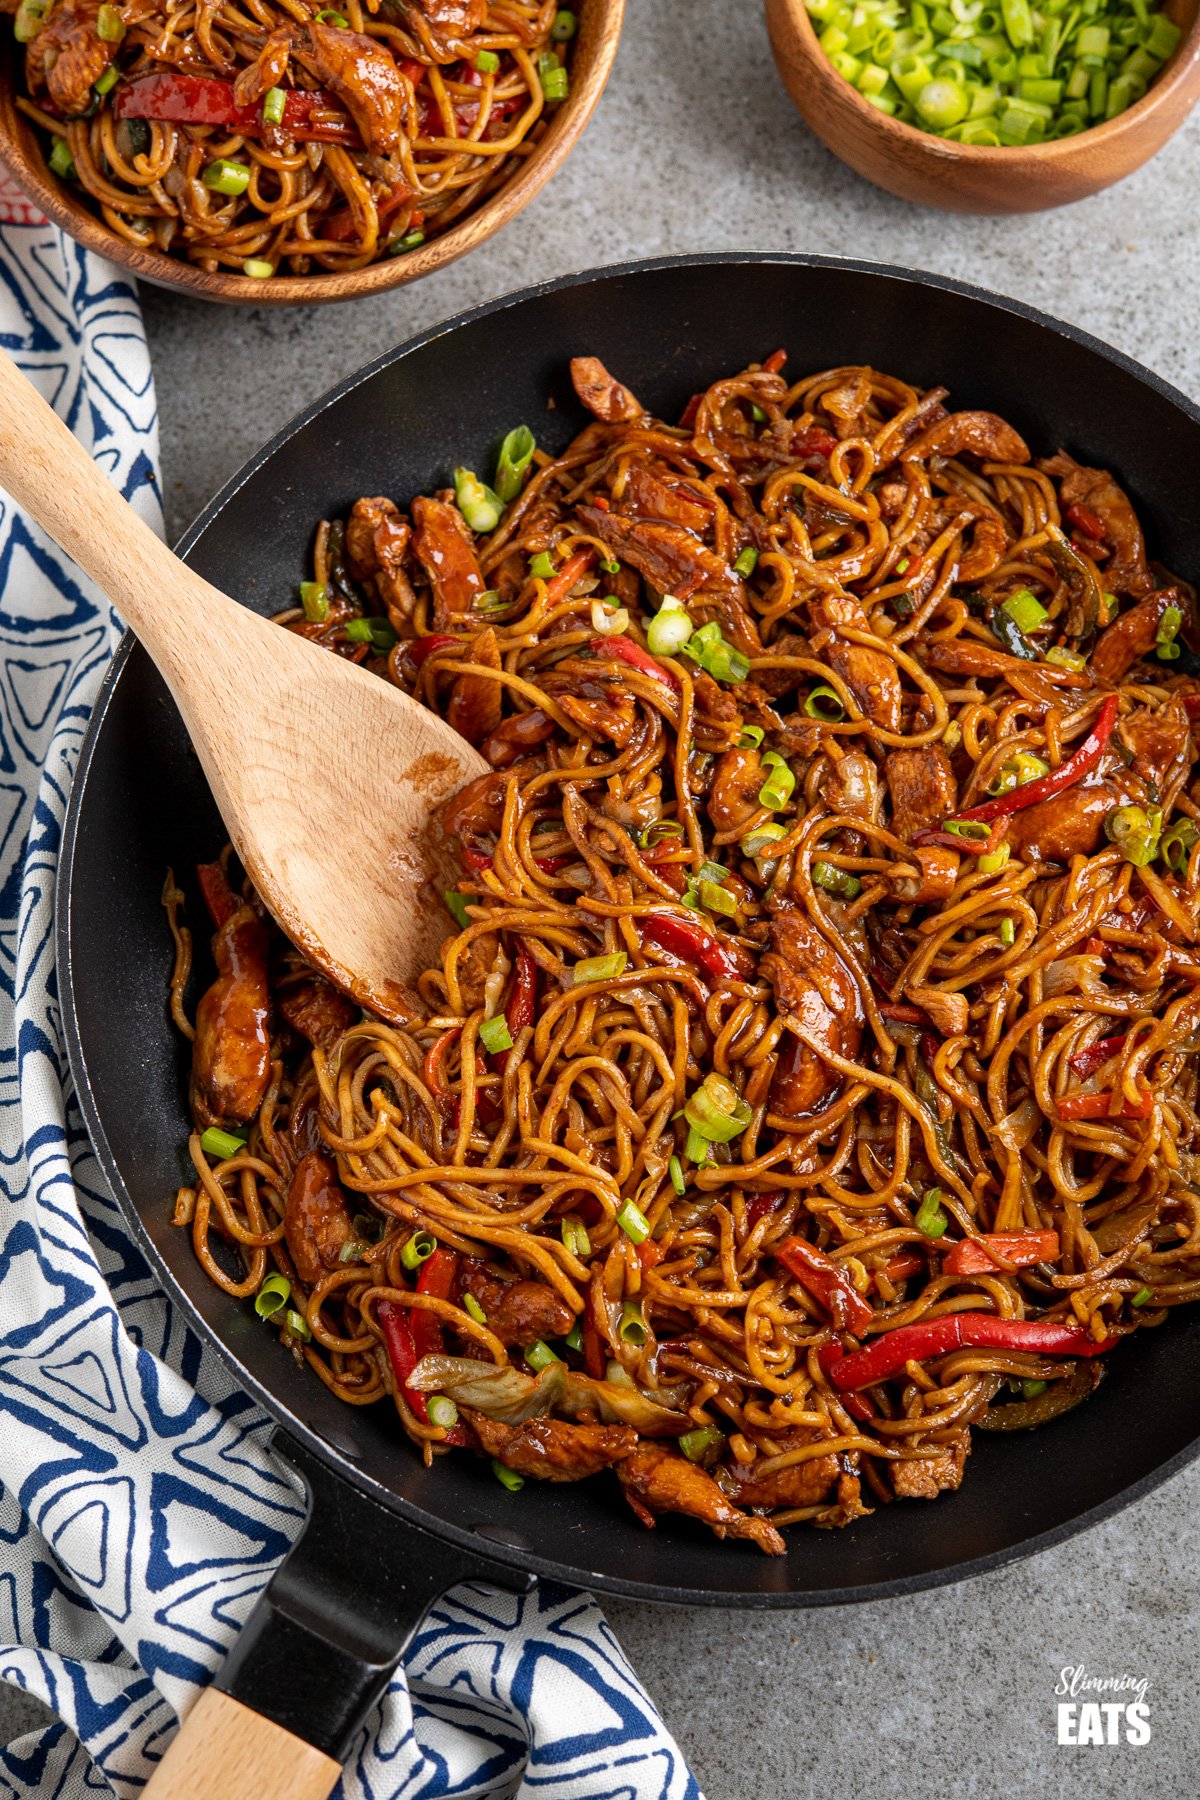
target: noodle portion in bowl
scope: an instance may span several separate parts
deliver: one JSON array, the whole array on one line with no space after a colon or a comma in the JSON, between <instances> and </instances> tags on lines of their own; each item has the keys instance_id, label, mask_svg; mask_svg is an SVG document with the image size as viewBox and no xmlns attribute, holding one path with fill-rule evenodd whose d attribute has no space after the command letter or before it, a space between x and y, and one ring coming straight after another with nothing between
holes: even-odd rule
<instances>
[{"instance_id":1,"label":"noodle portion in bowl","mask_svg":"<svg viewBox=\"0 0 1200 1800\"><path fill-rule=\"evenodd\" d=\"M961 1483L972 1431L1036 1427L1087 1397L1118 1338L1200 1294L1200 1213L1194 1191L1200 812L1193 778L1200 622L1192 589L1150 563L1135 510L1112 476L1061 453L1037 460L1011 424L863 367L786 380L781 352L697 394L676 426L657 420L593 357L571 368L592 422L554 459L514 429L489 487L469 470L408 508L370 497L318 532L313 577L281 624L393 681L447 717L493 766L441 811L463 860L440 963L418 979L412 1017L398 1025L359 1013L282 940L226 859L200 869L219 973L196 1012L192 1078L194 1182L175 1201L211 1279L276 1326L286 1347L352 1405L388 1399L422 1453L482 1452L507 1486L612 1472L644 1524L675 1511L778 1554L789 1523L845 1524L893 1497L933 1497ZM172 1000L181 1027L192 943L173 879L165 895L178 946Z\"/></svg>"},{"instance_id":2,"label":"noodle portion in bowl","mask_svg":"<svg viewBox=\"0 0 1200 1800\"><path fill-rule=\"evenodd\" d=\"M184 258L201 270L257 276L353 271L389 255L403 255L452 228L508 183L541 141L554 110L568 95L575 14L549 0L349 0L343 9L318 9L302 0L233 0L198 7L169 0L19 0L14 28L24 53L25 88L16 104L49 137L48 164L55 176L86 191L105 224L131 245Z\"/></svg>"}]
</instances>

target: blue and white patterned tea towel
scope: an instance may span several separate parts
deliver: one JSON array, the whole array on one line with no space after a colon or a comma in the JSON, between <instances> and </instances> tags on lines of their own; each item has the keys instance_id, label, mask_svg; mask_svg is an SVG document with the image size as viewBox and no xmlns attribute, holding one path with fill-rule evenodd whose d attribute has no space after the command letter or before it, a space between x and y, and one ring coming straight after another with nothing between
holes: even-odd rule
<instances>
[{"instance_id":1,"label":"blue and white patterned tea towel","mask_svg":"<svg viewBox=\"0 0 1200 1800\"><path fill-rule=\"evenodd\" d=\"M64 804L90 706L120 630L109 606L0 493L0 1357L0 1677L42 1697L63 1721L0 1750L0 1796L60 1800L137 1795L183 1714L219 1663L299 1525L298 1495L267 1447L268 1423L166 1304L102 1183L69 1089L53 961L53 882ZM339 1792L363 1800L547 1795L557 1800L699 1800L699 1789L596 1606L587 1596L547 1586L525 1598L464 1585L430 1615L381 1709L363 1730ZM0 183L0 340L145 518L160 523L154 391L135 289L114 270L67 240Z\"/></svg>"}]
</instances>

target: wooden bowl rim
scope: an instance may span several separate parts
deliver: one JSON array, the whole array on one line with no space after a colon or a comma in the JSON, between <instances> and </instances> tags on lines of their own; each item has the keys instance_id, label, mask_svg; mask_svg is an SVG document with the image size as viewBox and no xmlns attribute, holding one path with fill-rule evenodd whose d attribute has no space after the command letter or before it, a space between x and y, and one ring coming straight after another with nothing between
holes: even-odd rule
<instances>
[{"instance_id":1,"label":"wooden bowl rim","mask_svg":"<svg viewBox=\"0 0 1200 1800\"><path fill-rule=\"evenodd\" d=\"M624 22L626 0L577 0L581 36L588 50L578 81L573 78L567 100L559 107L541 143L500 190L444 234L402 257L389 257L357 270L277 277L268 281L222 272L211 274L160 251L143 251L124 240L18 147L5 129L5 114L17 115L10 90L14 44L7 47L8 65L0 74L0 165L33 203L74 240L141 279L215 303L278 306L336 303L399 288L441 269L477 247L516 216L558 170L582 134L603 93L612 70Z\"/></svg>"},{"instance_id":2,"label":"wooden bowl rim","mask_svg":"<svg viewBox=\"0 0 1200 1800\"><path fill-rule=\"evenodd\" d=\"M1043 144L986 146L961 144L892 118L873 107L833 65L820 46L804 0L764 0L768 18L787 19L793 42L820 73L817 77L849 99L855 112L881 136L912 145L934 160L999 168L1004 159L1018 155L1045 163L1070 161L1082 147L1113 143L1155 111L1190 76L1200 87L1200 6L1191 25L1142 98L1113 119L1100 122L1075 135ZM1184 122L1181 118L1162 142L1168 141Z\"/></svg>"}]
</instances>

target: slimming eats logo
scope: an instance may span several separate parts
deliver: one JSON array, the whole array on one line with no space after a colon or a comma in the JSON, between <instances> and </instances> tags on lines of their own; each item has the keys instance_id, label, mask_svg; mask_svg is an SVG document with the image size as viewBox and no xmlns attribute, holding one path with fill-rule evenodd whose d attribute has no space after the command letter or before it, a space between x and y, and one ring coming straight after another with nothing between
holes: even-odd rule
<instances>
[{"instance_id":1,"label":"slimming eats logo","mask_svg":"<svg viewBox=\"0 0 1200 1800\"><path fill-rule=\"evenodd\" d=\"M1115 1676L1094 1676L1082 1665L1065 1667L1060 1671L1054 1691L1057 1698L1057 1744L1070 1746L1127 1744L1141 1747L1150 1741L1151 1731L1147 1693L1151 1681L1126 1672Z\"/></svg>"}]
</instances>

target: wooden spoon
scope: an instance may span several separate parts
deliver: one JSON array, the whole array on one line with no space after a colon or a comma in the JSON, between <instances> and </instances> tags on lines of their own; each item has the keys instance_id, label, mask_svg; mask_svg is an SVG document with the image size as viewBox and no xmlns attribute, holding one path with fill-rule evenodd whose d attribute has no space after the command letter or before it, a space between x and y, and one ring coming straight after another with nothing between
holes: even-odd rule
<instances>
[{"instance_id":1,"label":"wooden spoon","mask_svg":"<svg viewBox=\"0 0 1200 1800\"><path fill-rule=\"evenodd\" d=\"M435 806L490 765L441 719L387 682L267 621L214 588L178 559L132 509L7 355L0 353L0 484L107 594L158 666L182 715L236 851L262 900L293 943L358 1003L397 1021L412 1015L409 980L432 963L450 926L441 892L455 885L460 866L430 821Z\"/></svg>"}]
</instances>

